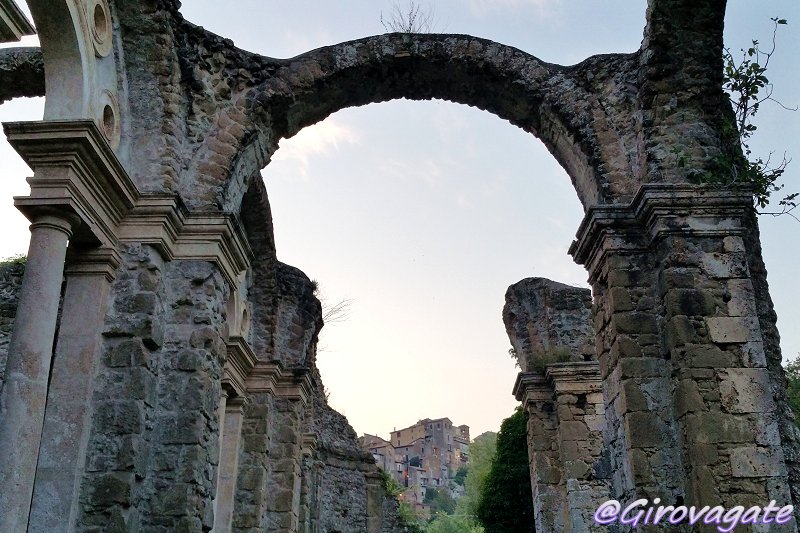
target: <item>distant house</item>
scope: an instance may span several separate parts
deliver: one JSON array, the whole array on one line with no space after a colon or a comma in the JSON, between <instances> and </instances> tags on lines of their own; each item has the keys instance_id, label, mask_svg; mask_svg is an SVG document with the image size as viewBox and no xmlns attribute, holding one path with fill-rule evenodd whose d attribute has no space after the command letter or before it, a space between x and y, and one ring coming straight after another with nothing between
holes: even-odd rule
<instances>
[{"instance_id":1,"label":"distant house","mask_svg":"<svg viewBox=\"0 0 800 533\"><path fill-rule=\"evenodd\" d=\"M468 446L470 441L469 425L455 426L449 418L428 419L426 418L411 426L398 430L392 431L388 441L378 436L366 434L359 439L363 449L371 453L379 467L392 474L400 485L408 488L403 495L404 500L421 506L424 499L426 489L430 487L447 488L455 498L464 493L457 489L453 490L450 481L461 466L465 466L469 460Z\"/></svg>"}]
</instances>

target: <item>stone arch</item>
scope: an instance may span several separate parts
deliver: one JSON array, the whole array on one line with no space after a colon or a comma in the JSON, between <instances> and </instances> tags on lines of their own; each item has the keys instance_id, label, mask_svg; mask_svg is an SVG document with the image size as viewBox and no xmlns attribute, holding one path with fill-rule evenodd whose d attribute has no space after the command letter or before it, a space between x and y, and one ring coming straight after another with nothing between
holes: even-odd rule
<instances>
[{"instance_id":1,"label":"stone arch","mask_svg":"<svg viewBox=\"0 0 800 533\"><path fill-rule=\"evenodd\" d=\"M44 0L29 0L28 3L37 29L44 61L45 91L46 95L44 116L45 120L92 119L115 150L120 142L123 115L120 104L118 76L114 46L114 30L112 10L108 0L60 0L55 2Z\"/></svg>"},{"instance_id":2,"label":"stone arch","mask_svg":"<svg viewBox=\"0 0 800 533\"><path fill-rule=\"evenodd\" d=\"M635 139L633 128L627 130L602 109L602 97L584 86L587 79L608 77L635 67L636 55L600 56L571 67L548 64L516 48L465 35L423 35L387 34L321 48L288 60L274 60L275 73L219 114L214 128L193 162L193 173L204 188L211 184L220 192L215 202L227 211L237 211L248 185L247 180L268 163L281 138L289 137L343 108L398 99L441 99L481 108L540 138L568 173L584 208L617 200L629 188L625 185L636 165L631 161Z\"/></svg>"}]
</instances>

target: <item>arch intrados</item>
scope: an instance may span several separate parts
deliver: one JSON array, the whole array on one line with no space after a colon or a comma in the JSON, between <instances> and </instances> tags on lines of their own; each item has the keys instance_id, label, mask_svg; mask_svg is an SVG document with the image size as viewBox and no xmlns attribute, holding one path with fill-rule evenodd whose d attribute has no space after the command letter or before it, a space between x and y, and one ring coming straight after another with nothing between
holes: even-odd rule
<instances>
[{"instance_id":1,"label":"arch intrados","mask_svg":"<svg viewBox=\"0 0 800 533\"><path fill-rule=\"evenodd\" d=\"M274 60L275 74L250 92L249 107L244 111L252 122L251 134L234 159L232 167L243 183L260 168L267 165L281 138L286 138L342 109L403 98L411 100L439 99L483 109L538 137L567 172L585 209L603 202L606 176L601 175L602 150L609 148L596 140L593 126L597 113L593 98L573 79L572 73L582 68L551 65L513 47L465 35L425 35L387 34L321 48L287 60ZM222 203L229 206L240 204L229 194L244 191L246 186L229 188ZM249 151L257 160L247 163L241 155Z\"/></svg>"}]
</instances>

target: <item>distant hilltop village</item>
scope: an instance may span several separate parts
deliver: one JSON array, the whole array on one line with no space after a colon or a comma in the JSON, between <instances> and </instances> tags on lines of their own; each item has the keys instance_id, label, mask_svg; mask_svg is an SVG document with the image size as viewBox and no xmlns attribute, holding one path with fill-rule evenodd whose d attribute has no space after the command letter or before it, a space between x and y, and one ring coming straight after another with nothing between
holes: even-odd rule
<instances>
[{"instance_id":1,"label":"distant hilltop village","mask_svg":"<svg viewBox=\"0 0 800 533\"><path fill-rule=\"evenodd\" d=\"M463 494L463 485L451 482L460 468L468 465L469 457L470 430L468 425L455 426L449 418L422 419L412 426L391 432L389 441L375 435L366 434L358 439L362 448L372 454L377 464L383 471L392 476L402 486L407 488L403 495L403 499L415 505L421 505L425 496L426 489L430 487L447 489L455 500Z\"/></svg>"}]
</instances>

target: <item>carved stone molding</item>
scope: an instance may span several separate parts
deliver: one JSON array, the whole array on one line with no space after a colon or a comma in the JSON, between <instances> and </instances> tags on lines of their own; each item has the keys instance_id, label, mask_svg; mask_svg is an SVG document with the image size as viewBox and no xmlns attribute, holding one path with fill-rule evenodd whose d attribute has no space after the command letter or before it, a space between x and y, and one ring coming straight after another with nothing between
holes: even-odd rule
<instances>
[{"instance_id":1,"label":"carved stone molding","mask_svg":"<svg viewBox=\"0 0 800 533\"><path fill-rule=\"evenodd\" d=\"M257 363L257 358L249 344L244 338L236 336L231 336L227 344L227 358L224 369L223 386L233 391L237 397L244 397L247 389L246 384L247 378Z\"/></svg>"},{"instance_id":2,"label":"carved stone molding","mask_svg":"<svg viewBox=\"0 0 800 533\"><path fill-rule=\"evenodd\" d=\"M166 194L143 194L129 215L122 223L119 230L119 241L124 242L134 242L151 244L168 260L203 260L213 262L218 265L232 287L237 287L242 272L248 270L252 252L242 229L231 214L216 212L189 212L177 196Z\"/></svg>"},{"instance_id":3,"label":"carved stone molding","mask_svg":"<svg viewBox=\"0 0 800 533\"><path fill-rule=\"evenodd\" d=\"M27 197L15 197L15 206L31 220L37 210L42 207L57 207L69 209L78 215L83 223L75 233L73 244L115 246L118 226L140 198L138 191L94 122L87 120L70 121L5 122L4 129L9 142L34 171L34 176L28 179L32 193Z\"/></svg>"},{"instance_id":4,"label":"carved stone molding","mask_svg":"<svg viewBox=\"0 0 800 533\"><path fill-rule=\"evenodd\" d=\"M735 190L706 185L666 184L643 184L631 203L626 205L601 205L590 208L581 223L568 253L580 264L584 265L590 273L590 282L595 278L598 267L603 264L607 254L641 253L647 251L653 243L669 235L689 235L704 237L740 235L744 232L743 219L752 209L752 192L745 187Z\"/></svg>"},{"instance_id":5,"label":"carved stone molding","mask_svg":"<svg viewBox=\"0 0 800 533\"><path fill-rule=\"evenodd\" d=\"M307 369L283 369L278 363L270 362L258 362L251 372L246 381L247 392L262 393L271 393L277 397L300 401L307 406L313 387L311 377Z\"/></svg>"},{"instance_id":6,"label":"carved stone molding","mask_svg":"<svg viewBox=\"0 0 800 533\"><path fill-rule=\"evenodd\" d=\"M10 42L19 41L23 36L32 35L36 33L34 28L20 9L13 0L0 0L0 42Z\"/></svg>"},{"instance_id":7,"label":"carved stone molding","mask_svg":"<svg viewBox=\"0 0 800 533\"><path fill-rule=\"evenodd\" d=\"M41 208L65 209L79 216L83 224L75 231L72 243L82 247L102 246L108 248L115 247L120 242L153 244L167 260L202 260L216 263L232 287L236 287L242 273L248 269L252 253L243 231L231 214L216 212L189 212L175 194L141 194L117 158L108 141L94 122L87 120L68 121L5 122L4 129L9 141L34 171L34 176L28 179L32 193L26 197L15 197L15 205L31 220Z\"/></svg>"}]
</instances>

